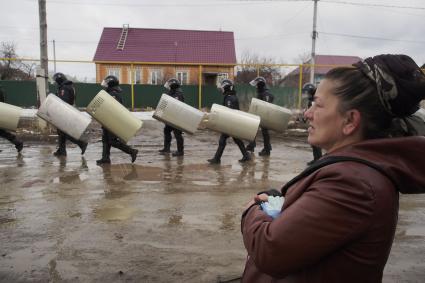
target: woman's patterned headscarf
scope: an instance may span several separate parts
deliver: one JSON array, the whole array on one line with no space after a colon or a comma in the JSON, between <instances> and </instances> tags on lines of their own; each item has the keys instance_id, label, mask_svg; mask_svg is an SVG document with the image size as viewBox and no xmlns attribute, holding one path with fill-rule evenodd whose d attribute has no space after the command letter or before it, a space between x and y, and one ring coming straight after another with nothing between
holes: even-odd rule
<instances>
[{"instance_id":1,"label":"woman's patterned headscarf","mask_svg":"<svg viewBox=\"0 0 425 283\"><path fill-rule=\"evenodd\" d=\"M359 69L370 79L375 83L379 96L381 102L387 112L395 117L405 117L411 115L419 109L419 102L425 98L425 76L419 67L409 56L403 55L386 54L368 58L352 65Z\"/></svg>"}]
</instances>

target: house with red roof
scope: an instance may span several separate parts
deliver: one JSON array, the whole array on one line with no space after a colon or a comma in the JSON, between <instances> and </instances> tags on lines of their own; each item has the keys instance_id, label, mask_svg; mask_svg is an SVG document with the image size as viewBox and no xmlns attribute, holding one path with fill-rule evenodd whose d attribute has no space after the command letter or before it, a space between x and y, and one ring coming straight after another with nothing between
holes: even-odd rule
<instances>
[{"instance_id":1,"label":"house with red roof","mask_svg":"<svg viewBox=\"0 0 425 283\"><path fill-rule=\"evenodd\" d=\"M125 25L121 28L104 27L93 60L96 65L96 81L100 82L108 75L116 75L123 84L162 84L170 78L174 77L179 79L184 84L199 84L200 79L203 84L216 84L217 80L225 78L234 79L234 68L236 64L236 58L234 38L233 32L216 31L134 28Z\"/></svg>"},{"instance_id":2,"label":"house with red roof","mask_svg":"<svg viewBox=\"0 0 425 283\"><path fill-rule=\"evenodd\" d=\"M314 81L316 83L320 82L320 81L329 70L338 66L350 66L354 63L358 62L362 58L355 56L327 55L316 55L315 58ZM298 67L291 72L283 79L281 84L285 86L289 86L298 87L300 78L300 67ZM308 65L302 67L302 84L306 83L310 81L310 66L307 66L311 63L311 59L303 64Z\"/></svg>"}]
</instances>

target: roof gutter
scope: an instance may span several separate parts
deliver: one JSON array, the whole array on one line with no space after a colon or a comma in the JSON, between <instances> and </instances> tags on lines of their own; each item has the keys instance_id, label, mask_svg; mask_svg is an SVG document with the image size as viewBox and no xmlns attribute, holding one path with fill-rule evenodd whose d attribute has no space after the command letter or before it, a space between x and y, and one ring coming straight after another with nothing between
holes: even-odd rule
<instances>
[{"instance_id":1,"label":"roof gutter","mask_svg":"<svg viewBox=\"0 0 425 283\"><path fill-rule=\"evenodd\" d=\"M127 61L104 61L98 60L100 61L93 60L94 63L101 64L125 64L152 65L177 65L198 66L200 65L205 66L222 66L233 67L237 65L237 63L198 63L178 62L147 62Z\"/></svg>"}]
</instances>

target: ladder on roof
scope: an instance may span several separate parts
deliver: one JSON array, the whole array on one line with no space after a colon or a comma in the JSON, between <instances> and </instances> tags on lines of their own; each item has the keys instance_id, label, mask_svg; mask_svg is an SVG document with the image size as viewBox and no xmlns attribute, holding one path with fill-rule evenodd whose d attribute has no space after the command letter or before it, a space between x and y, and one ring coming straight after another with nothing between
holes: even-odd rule
<instances>
[{"instance_id":1,"label":"ladder on roof","mask_svg":"<svg viewBox=\"0 0 425 283\"><path fill-rule=\"evenodd\" d=\"M120 38L118 42L117 47L116 49L121 50L123 50L125 45L128 33L129 28L129 24L124 24L122 30Z\"/></svg>"}]
</instances>

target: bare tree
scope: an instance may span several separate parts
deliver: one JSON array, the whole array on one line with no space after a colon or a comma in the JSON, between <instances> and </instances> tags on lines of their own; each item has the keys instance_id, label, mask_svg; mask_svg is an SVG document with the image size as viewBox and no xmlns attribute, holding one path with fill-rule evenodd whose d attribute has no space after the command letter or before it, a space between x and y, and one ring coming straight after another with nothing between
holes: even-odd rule
<instances>
[{"instance_id":1,"label":"bare tree","mask_svg":"<svg viewBox=\"0 0 425 283\"><path fill-rule=\"evenodd\" d=\"M0 80L29 80L34 78L33 73L35 67L35 63L24 63L20 60L18 58L16 51L16 47L15 43L11 42L1 42L0 47L0 56L3 60L0 60Z\"/></svg>"},{"instance_id":2,"label":"bare tree","mask_svg":"<svg viewBox=\"0 0 425 283\"><path fill-rule=\"evenodd\" d=\"M27 77L28 80L34 79L34 74L36 67L36 63L32 62L33 63L27 63L21 62L19 69L23 72L24 72Z\"/></svg>"},{"instance_id":3,"label":"bare tree","mask_svg":"<svg viewBox=\"0 0 425 283\"><path fill-rule=\"evenodd\" d=\"M261 57L257 54L247 51L242 54L240 63L242 64L237 67L237 74L235 80L238 83L247 83L259 75L264 77L269 85L276 85L281 80L284 75L284 73L276 62L274 58Z\"/></svg>"},{"instance_id":4,"label":"bare tree","mask_svg":"<svg viewBox=\"0 0 425 283\"><path fill-rule=\"evenodd\" d=\"M16 66L17 64L16 60L17 56L15 50L15 45L14 43L6 42L2 42L0 48L0 57L4 59L0 62L0 76L1 80L3 80L12 79L17 68Z\"/></svg>"}]
</instances>

